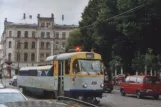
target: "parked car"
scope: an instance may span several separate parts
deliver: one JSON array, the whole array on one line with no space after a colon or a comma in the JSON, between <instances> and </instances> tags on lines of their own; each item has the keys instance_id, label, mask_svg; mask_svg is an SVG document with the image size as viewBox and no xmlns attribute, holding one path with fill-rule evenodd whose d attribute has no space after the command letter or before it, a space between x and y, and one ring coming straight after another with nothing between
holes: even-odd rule
<instances>
[{"instance_id":1,"label":"parked car","mask_svg":"<svg viewBox=\"0 0 161 107\"><path fill-rule=\"evenodd\" d=\"M18 90L14 89L2 88L4 89L0 89L0 103L10 102L23 101L27 101L27 98Z\"/></svg>"},{"instance_id":2,"label":"parked car","mask_svg":"<svg viewBox=\"0 0 161 107\"><path fill-rule=\"evenodd\" d=\"M82 101L70 98L64 97L59 97L58 99L54 101L46 100L33 100L35 101L31 100L26 101L20 102L22 101L14 102L9 102L0 104L0 107L14 107L12 106L17 107L98 107L98 106Z\"/></svg>"},{"instance_id":3,"label":"parked car","mask_svg":"<svg viewBox=\"0 0 161 107\"><path fill-rule=\"evenodd\" d=\"M10 85L17 86L17 76L13 76L13 77L9 82Z\"/></svg>"},{"instance_id":4,"label":"parked car","mask_svg":"<svg viewBox=\"0 0 161 107\"><path fill-rule=\"evenodd\" d=\"M141 98L147 96L151 96L155 98L155 99L159 99L159 95L161 95L161 83L158 77L156 76L140 75L142 76L128 76L125 80L125 82L121 83L120 88L121 95L124 96L127 94L133 94L137 96L137 98Z\"/></svg>"}]
</instances>

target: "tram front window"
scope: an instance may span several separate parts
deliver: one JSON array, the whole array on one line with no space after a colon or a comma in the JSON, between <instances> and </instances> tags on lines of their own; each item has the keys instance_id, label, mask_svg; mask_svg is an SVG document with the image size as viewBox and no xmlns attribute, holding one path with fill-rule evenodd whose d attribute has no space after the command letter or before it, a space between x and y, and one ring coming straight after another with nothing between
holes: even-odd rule
<instances>
[{"instance_id":1,"label":"tram front window","mask_svg":"<svg viewBox=\"0 0 161 107\"><path fill-rule=\"evenodd\" d=\"M84 73L93 74L102 74L101 63L101 61L99 60L77 60L79 61L80 71L79 73L83 73L84 71Z\"/></svg>"}]
</instances>

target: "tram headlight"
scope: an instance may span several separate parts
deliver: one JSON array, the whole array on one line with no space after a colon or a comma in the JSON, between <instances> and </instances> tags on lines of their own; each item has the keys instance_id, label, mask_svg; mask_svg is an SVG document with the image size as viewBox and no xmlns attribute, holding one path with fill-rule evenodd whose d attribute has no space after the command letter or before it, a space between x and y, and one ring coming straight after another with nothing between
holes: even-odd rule
<instances>
[{"instance_id":1,"label":"tram headlight","mask_svg":"<svg viewBox=\"0 0 161 107\"><path fill-rule=\"evenodd\" d=\"M104 86L103 82L100 86L102 89Z\"/></svg>"},{"instance_id":2,"label":"tram headlight","mask_svg":"<svg viewBox=\"0 0 161 107\"><path fill-rule=\"evenodd\" d=\"M87 83L85 83L81 86L83 86L83 88L87 88L88 84L87 86Z\"/></svg>"}]
</instances>

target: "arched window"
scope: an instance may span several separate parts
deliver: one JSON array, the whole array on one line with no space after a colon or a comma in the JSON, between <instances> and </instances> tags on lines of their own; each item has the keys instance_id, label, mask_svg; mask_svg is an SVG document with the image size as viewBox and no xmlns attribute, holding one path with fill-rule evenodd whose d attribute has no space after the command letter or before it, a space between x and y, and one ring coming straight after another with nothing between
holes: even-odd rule
<instances>
[{"instance_id":1,"label":"arched window","mask_svg":"<svg viewBox=\"0 0 161 107\"><path fill-rule=\"evenodd\" d=\"M28 54L26 52L24 55L24 61L27 62L28 58Z\"/></svg>"},{"instance_id":2,"label":"arched window","mask_svg":"<svg viewBox=\"0 0 161 107\"><path fill-rule=\"evenodd\" d=\"M11 61L11 56L12 56L10 52L8 55L8 61Z\"/></svg>"},{"instance_id":3,"label":"arched window","mask_svg":"<svg viewBox=\"0 0 161 107\"><path fill-rule=\"evenodd\" d=\"M12 43L13 42L9 41L9 48L12 48Z\"/></svg>"},{"instance_id":4,"label":"arched window","mask_svg":"<svg viewBox=\"0 0 161 107\"><path fill-rule=\"evenodd\" d=\"M50 43L48 41L46 44L46 48L49 49L50 47Z\"/></svg>"},{"instance_id":5,"label":"arched window","mask_svg":"<svg viewBox=\"0 0 161 107\"><path fill-rule=\"evenodd\" d=\"M28 42L25 42L24 44L24 48L27 49L28 47Z\"/></svg>"},{"instance_id":6,"label":"arched window","mask_svg":"<svg viewBox=\"0 0 161 107\"><path fill-rule=\"evenodd\" d=\"M44 48L44 42L41 42L41 48Z\"/></svg>"},{"instance_id":7,"label":"arched window","mask_svg":"<svg viewBox=\"0 0 161 107\"><path fill-rule=\"evenodd\" d=\"M35 54L33 52L31 55L31 61L35 61Z\"/></svg>"},{"instance_id":8,"label":"arched window","mask_svg":"<svg viewBox=\"0 0 161 107\"><path fill-rule=\"evenodd\" d=\"M36 48L35 47L35 42L32 42L32 49Z\"/></svg>"}]
</instances>

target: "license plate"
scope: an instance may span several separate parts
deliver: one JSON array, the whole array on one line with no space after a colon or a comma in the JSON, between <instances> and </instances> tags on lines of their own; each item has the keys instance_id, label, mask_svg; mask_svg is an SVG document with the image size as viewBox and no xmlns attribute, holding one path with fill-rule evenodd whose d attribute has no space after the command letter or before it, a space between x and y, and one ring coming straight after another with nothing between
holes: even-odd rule
<instances>
[{"instance_id":1,"label":"license plate","mask_svg":"<svg viewBox=\"0 0 161 107\"><path fill-rule=\"evenodd\" d=\"M97 81L92 81L91 85L92 84L93 85L97 85Z\"/></svg>"},{"instance_id":2,"label":"license plate","mask_svg":"<svg viewBox=\"0 0 161 107\"><path fill-rule=\"evenodd\" d=\"M148 89L145 91L152 91L152 89Z\"/></svg>"}]
</instances>

